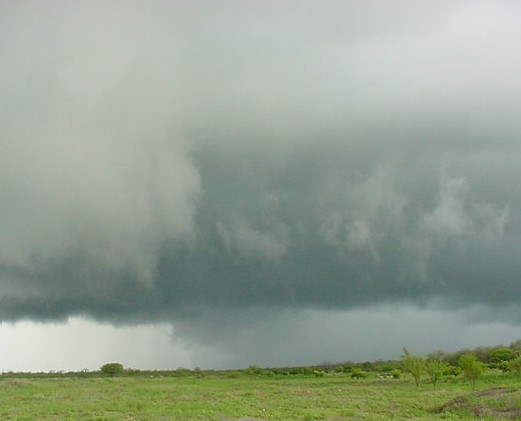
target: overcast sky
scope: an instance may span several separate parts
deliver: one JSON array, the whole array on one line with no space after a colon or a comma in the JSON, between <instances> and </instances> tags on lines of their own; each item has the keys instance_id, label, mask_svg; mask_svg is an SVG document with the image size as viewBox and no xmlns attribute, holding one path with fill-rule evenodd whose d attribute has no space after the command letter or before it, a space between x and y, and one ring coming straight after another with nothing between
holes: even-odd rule
<instances>
[{"instance_id":1,"label":"overcast sky","mask_svg":"<svg viewBox=\"0 0 521 421\"><path fill-rule=\"evenodd\" d=\"M0 370L93 369L112 359L137 368L270 366L398 357L404 345L412 352L506 343L521 338L521 54L521 4L516 0L464 1L128 1L0 1L0 346Z\"/></svg>"}]
</instances>

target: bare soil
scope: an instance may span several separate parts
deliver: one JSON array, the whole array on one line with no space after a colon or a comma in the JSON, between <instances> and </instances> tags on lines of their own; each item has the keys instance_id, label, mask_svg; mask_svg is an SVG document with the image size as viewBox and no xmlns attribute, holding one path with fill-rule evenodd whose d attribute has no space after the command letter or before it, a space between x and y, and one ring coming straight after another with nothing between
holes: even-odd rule
<instances>
[{"instance_id":1,"label":"bare soil","mask_svg":"<svg viewBox=\"0 0 521 421\"><path fill-rule=\"evenodd\" d=\"M521 389L515 389L504 387L493 388L454 398L445 404L439 407L435 411L436 413L453 412L466 412L471 414L478 418L486 417L499 420L521 419Z\"/></svg>"}]
</instances>

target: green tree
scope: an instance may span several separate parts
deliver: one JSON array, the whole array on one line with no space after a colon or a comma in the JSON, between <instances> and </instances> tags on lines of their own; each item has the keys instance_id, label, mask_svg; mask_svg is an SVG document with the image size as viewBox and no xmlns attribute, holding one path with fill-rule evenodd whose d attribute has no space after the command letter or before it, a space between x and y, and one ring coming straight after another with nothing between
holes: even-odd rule
<instances>
[{"instance_id":1,"label":"green tree","mask_svg":"<svg viewBox=\"0 0 521 421\"><path fill-rule=\"evenodd\" d=\"M424 370L425 362L423 358L419 356L415 356L409 353L407 349L404 348L404 353L402 357L402 370L407 373L408 373L412 376L417 387L420 385L422 371Z\"/></svg>"},{"instance_id":2,"label":"green tree","mask_svg":"<svg viewBox=\"0 0 521 421\"><path fill-rule=\"evenodd\" d=\"M442 378L447 366L447 364L439 360L430 360L425 363L424 369L428 376L430 381L432 384L434 389L436 389L436 386L439 380Z\"/></svg>"},{"instance_id":3,"label":"green tree","mask_svg":"<svg viewBox=\"0 0 521 421\"><path fill-rule=\"evenodd\" d=\"M104 364L101 368L101 372L111 377L115 377L120 375L123 373L124 369L122 364L118 363L106 363L108 364Z\"/></svg>"},{"instance_id":4,"label":"green tree","mask_svg":"<svg viewBox=\"0 0 521 421\"><path fill-rule=\"evenodd\" d=\"M509 370L515 373L517 377L521 378L521 355L518 356L509 361Z\"/></svg>"},{"instance_id":5,"label":"green tree","mask_svg":"<svg viewBox=\"0 0 521 421\"><path fill-rule=\"evenodd\" d=\"M514 351L510 348L506 347L500 347L495 349L490 353L489 360L489 366L492 368L498 368L504 371L507 371L509 366L509 361L513 359L515 355Z\"/></svg>"},{"instance_id":6,"label":"green tree","mask_svg":"<svg viewBox=\"0 0 521 421\"><path fill-rule=\"evenodd\" d=\"M458 365L462 371L463 377L469 382L474 392L476 385L477 381L483 373L483 364L477 361L475 354L470 353L466 353L459 358Z\"/></svg>"}]
</instances>

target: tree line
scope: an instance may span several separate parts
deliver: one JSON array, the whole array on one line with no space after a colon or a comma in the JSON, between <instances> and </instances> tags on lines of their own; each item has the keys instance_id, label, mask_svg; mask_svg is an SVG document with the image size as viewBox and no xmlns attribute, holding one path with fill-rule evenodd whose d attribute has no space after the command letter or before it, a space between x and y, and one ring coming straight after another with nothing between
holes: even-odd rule
<instances>
[{"instance_id":1,"label":"tree line","mask_svg":"<svg viewBox=\"0 0 521 421\"><path fill-rule=\"evenodd\" d=\"M139 370L128 368L117 362L104 364L98 371L83 370L76 372L20 373L14 372L2 372L2 378L15 377L95 377L104 376L111 377L122 376L129 377L133 376L154 377L195 377L218 376L228 377L251 376L322 376L336 374L344 374L356 379L368 377L370 375L389 378L400 378L404 374L409 375L418 387L422 381L427 381L435 388L442 378L450 376L462 376L474 389L482 373L487 369L503 372L512 372L521 378L521 340L517 340L508 346L500 345L489 347L479 347L472 349L463 349L452 353L436 350L424 356L414 355L404 348L401 358L396 360L332 363L326 362L317 365L263 368L253 365L244 369L218 370L211 370L180 368L173 370Z\"/></svg>"}]
</instances>

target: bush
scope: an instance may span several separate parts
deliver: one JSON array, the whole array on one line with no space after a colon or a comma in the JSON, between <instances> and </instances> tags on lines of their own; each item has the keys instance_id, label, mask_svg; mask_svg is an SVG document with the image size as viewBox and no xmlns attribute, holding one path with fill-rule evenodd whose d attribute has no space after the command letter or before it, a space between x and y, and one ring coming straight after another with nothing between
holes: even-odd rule
<instances>
[{"instance_id":1,"label":"bush","mask_svg":"<svg viewBox=\"0 0 521 421\"><path fill-rule=\"evenodd\" d=\"M494 363L489 363L487 366L492 369L495 369L500 370L503 372L508 372L510 369L510 365L511 361L502 361Z\"/></svg>"},{"instance_id":2,"label":"bush","mask_svg":"<svg viewBox=\"0 0 521 421\"><path fill-rule=\"evenodd\" d=\"M417 387L420 385L421 375L424 369L425 365L425 360L419 356L415 356L411 354L404 348L404 354L402 358L402 370L407 373L408 373L412 376Z\"/></svg>"},{"instance_id":3,"label":"bush","mask_svg":"<svg viewBox=\"0 0 521 421\"><path fill-rule=\"evenodd\" d=\"M354 364L350 362L345 362L341 367L341 371L344 373L350 373L355 366Z\"/></svg>"},{"instance_id":4,"label":"bush","mask_svg":"<svg viewBox=\"0 0 521 421\"><path fill-rule=\"evenodd\" d=\"M437 382L441 379L443 375L446 368L446 363L440 361L432 360L425 363L424 369L428 376L430 381L432 384L434 389L436 389Z\"/></svg>"},{"instance_id":5,"label":"bush","mask_svg":"<svg viewBox=\"0 0 521 421\"><path fill-rule=\"evenodd\" d=\"M354 368L351 372L351 378L362 379L362 378L366 378L368 375L368 373L360 368Z\"/></svg>"},{"instance_id":6,"label":"bush","mask_svg":"<svg viewBox=\"0 0 521 421\"><path fill-rule=\"evenodd\" d=\"M229 378L237 378L241 377L241 372L238 370L230 370L226 372L226 376Z\"/></svg>"},{"instance_id":7,"label":"bush","mask_svg":"<svg viewBox=\"0 0 521 421\"><path fill-rule=\"evenodd\" d=\"M505 347L501 347L496 349L491 352L489 357L490 363L495 364L497 368L501 368L501 363L507 363L515 357L514 352L512 349Z\"/></svg>"},{"instance_id":8,"label":"bush","mask_svg":"<svg viewBox=\"0 0 521 421\"><path fill-rule=\"evenodd\" d=\"M258 375L256 376L262 375L264 371L263 369L258 367L259 366L252 365L245 369L245 373L249 375Z\"/></svg>"},{"instance_id":9,"label":"bush","mask_svg":"<svg viewBox=\"0 0 521 421\"><path fill-rule=\"evenodd\" d=\"M124 370L123 365L119 363L106 363L108 364L104 364L101 368L101 372L111 377L113 377L118 376L122 374Z\"/></svg>"},{"instance_id":10,"label":"bush","mask_svg":"<svg viewBox=\"0 0 521 421\"><path fill-rule=\"evenodd\" d=\"M516 374L516 376L521 378L521 356L517 356L509 362L509 369Z\"/></svg>"},{"instance_id":11,"label":"bush","mask_svg":"<svg viewBox=\"0 0 521 421\"><path fill-rule=\"evenodd\" d=\"M443 375L446 376L458 376L461 374L461 370L459 367L450 365L447 365L444 370Z\"/></svg>"},{"instance_id":12,"label":"bush","mask_svg":"<svg viewBox=\"0 0 521 421\"><path fill-rule=\"evenodd\" d=\"M461 356L459 360L459 366L461 369L464 379L468 380L473 390L475 390L477 380L479 379L483 372L483 364L477 360L475 355L471 353L468 353Z\"/></svg>"}]
</instances>

